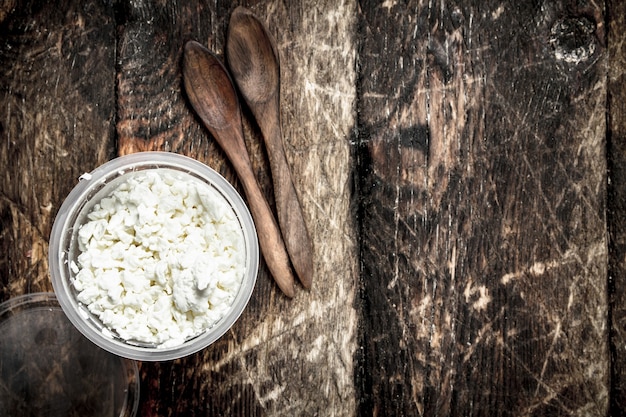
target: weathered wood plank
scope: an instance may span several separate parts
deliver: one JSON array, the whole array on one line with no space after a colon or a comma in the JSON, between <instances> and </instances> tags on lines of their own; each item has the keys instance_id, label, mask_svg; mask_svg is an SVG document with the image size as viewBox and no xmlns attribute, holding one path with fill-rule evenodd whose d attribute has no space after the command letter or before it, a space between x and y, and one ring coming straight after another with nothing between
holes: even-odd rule
<instances>
[{"instance_id":1,"label":"weathered wood plank","mask_svg":"<svg viewBox=\"0 0 626 417\"><path fill-rule=\"evenodd\" d=\"M523 415L610 415L622 415L626 403L624 251L624 69L624 4L608 1L608 52L605 44L602 4L568 0L510 5L496 1L406 2L343 1L309 4L269 1L247 3L276 35L283 65L283 119L286 147L315 247L315 286L290 301L281 296L263 266L249 309L228 335L207 350L180 361L142 365L142 415ZM119 153L158 149L184 153L204 161L238 184L223 154L192 113L181 89L180 60L183 42L194 37L222 55L228 17L235 4L144 1L8 2L0 7L0 166L4 173L0 193L0 301L27 292L50 290L46 258L48 234L56 211L80 174L115 156L115 135L119 135ZM608 321L604 129L607 59L609 67L609 140L610 320ZM246 111L246 137L260 181L271 198L270 174L258 130ZM608 324L614 368L609 371ZM357 196L350 200L355 177ZM612 383L609 411L609 373Z\"/></svg>"},{"instance_id":2,"label":"weathered wood plank","mask_svg":"<svg viewBox=\"0 0 626 417\"><path fill-rule=\"evenodd\" d=\"M112 11L101 2L92 1L82 2L64 1L56 2L4 2L0 18L0 162L3 174L0 178L0 301L26 293L52 290L47 268L47 243L55 214L80 175L107 160L114 154L114 125L115 29Z\"/></svg>"},{"instance_id":3,"label":"weathered wood plank","mask_svg":"<svg viewBox=\"0 0 626 417\"><path fill-rule=\"evenodd\" d=\"M610 343L612 363L610 416L626 416L626 286L625 282L626 272L626 71L626 36L624 30L626 23L626 3L619 1L607 1L609 70L608 89L608 120L607 149L609 172L608 203L607 217L610 240L609 245L609 269L610 313L609 322L611 339Z\"/></svg>"},{"instance_id":4,"label":"weathered wood plank","mask_svg":"<svg viewBox=\"0 0 626 417\"><path fill-rule=\"evenodd\" d=\"M607 341L607 243L605 229L605 168L604 149L606 78L606 58L602 7L593 2L524 2L513 5L501 1L391 2L361 2L359 106L359 147L358 151L362 265L362 367L357 374L360 413L379 415L607 415L609 374Z\"/></svg>"},{"instance_id":5,"label":"weathered wood plank","mask_svg":"<svg viewBox=\"0 0 626 417\"><path fill-rule=\"evenodd\" d=\"M349 139L354 125L355 73L356 43L354 39L355 2L318 2L314 6L286 5L281 2L256 2L251 8L275 36L281 57L283 127L286 150L315 249L315 276L312 291L300 288L291 302L282 295L262 265L250 306L230 332L214 345L197 354L173 363L142 363L143 415L170 415L184 412L188 415L312 415L319 414L352 415L355 407L352 358L355 347L356 312L352 305L356 283L356 245L350 201L352 160ZM121 154L151 149L173 151L197 158L220 172L239 187L234 171L213 139L196 118L182 91L180 64L183 45L190 39L198 40L222 57L229 14L237 6L228 2L190 6L185 2L132 1L118 7L119 39L118 46L118 124L119 150ZM258 130L248 111L244 107L246 140L258 178L272 204L272 187L267 158Z\"/></svg>"}]
</instances>

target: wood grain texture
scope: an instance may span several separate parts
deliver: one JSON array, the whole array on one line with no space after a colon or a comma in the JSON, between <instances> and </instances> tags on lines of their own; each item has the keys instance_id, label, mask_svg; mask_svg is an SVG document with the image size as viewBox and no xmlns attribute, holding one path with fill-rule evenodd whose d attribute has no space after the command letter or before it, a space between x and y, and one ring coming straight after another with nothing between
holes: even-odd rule
<instances>
[{"instance_id":1,"label":"wood grain texture","mask_svg":"<svg viewBox=\"0 0 626 417\"><path fill-rule=\"evenodd\" d=\"M3 174L0 178L0 300L32 292L53 290L48 275L47 249L49 235L57 210L82 173L87 172L109 159L114 153L114 125L115 29L112 11L97 2L82 3L65 1L54 4L26 1L9 3L0 15L0 149L0 165Z\"/></svg>"},{"instance_id":2,"label":"wood grain texture","mask_svg":"<svg viewBox=\"0 0 626 417\"><path fill-rule=\"evenodd\" d=\"M262 263L251 303L231 331L206 350L177 361L141 364L141 416L202 415L292 416L326 415L619 416L626 410L626 240L626 166L625 5L618 1L569 0L506 2L499 0L290 2L271 0L254 1L66 0L56 3L8 0L0 7L0 172L0 301L25 293L52 290L47 271L47 240L56 211L81 174L118 155L145 150L164 150L190 155L214 168L243 191L225 155L192 110L183 90L181 71L183 45L195 38L223 58L228 18L238 4L250 8L273 33L281 56L281 108L285 149L314 249L314 283L310 291L298 286L293 300L283 297ZM258 126L244 105L244 133L256 176L275 210L271 172Z\"/></svg>"},{"instance_id":3,"label":"wood grain texture","mask_svg":"<svg viewBox=\"0 0 626 417\"><path fill-rule=\"evenodd\" d=\"M301 386L295 389L301 400L291 400L300 407L286 410L277 415L323 415L354 416L356 395L352 371L359 364L355 362L357 314L354 304L357 282L358 262L352 200L354 164L351 145L356 121L356 72L357 46L356 33L357 3L352 0L323 0L314 2L273 2L251 10L263 20L275 38L281 58L281 111L285 152L293 174L292 178L300 201L314 250L314 271L312 289L301 293L287 334L302 343L299 355L302 367L298 374L303 378Z\"/></svg>"},{"instance_id":4,"label":"wood grain texture","mask_svg":"<svg viewBox=\"0 0 626 417\"><path fill-rule=\"evenodd\" d=\"M607 338L607 242L605 228L605 170L604 147L606 84L606 58L602 8L594 3L561 1L507 4L499 1L389 2L361 2L359 103L360 235L362 272L362 324L363 366L357 374L361 413L377 415L607 415L609 382Z\"/></svg>"},{"instance_id":5,"label":"wood grain texture","mask_svg":"<svg viewBox=\"0 0 626 417\"><path fill-rule=\"evenodd\" d=\"M173 363L142 363L143 415L217 415L353 415L355 401L352 366L355 343L356 310L352 307L356 283L356 248L350 196L352 163L349 136L354 125L355 71L356 51L353 24L356 14L356 3L317 2L315 7L288 6L278 2L262 2L249 6L274 34L281 55L286 151L314 245L316 285L309 291L299 290L291 302L281 294L263 264L249 307L230 332L214 345L197 354ZM180 64L184 42L194 38L223 58L227 19L236 5L228 2L190 6L185 2L161 2L139 1L118 7L118 132L120 154L151 149L174 151L197 158L220 172L241 191L241 187L223 153L195 116L182 91ZM244 111L245 137L257 177L272 204L272 185L267 156L257 127L249 113ZM333 106L341 107L341 113L335 115Z\"/></svg>"},{"instance_id":6,"label":"wood grain texture","mask_svg":"<svg viewBox=\"0 0 626 417\"><path fill-rule=\"evenodd\" d=\"M624 28L626 24L626 3L619 1L609 1L607 5L609 70L608 85L608 116L607 149L609 173L607 221L609 233L609 272L610 310L609 324L611 340L610 344L612 363L610 416L626 416L626 240L626 71L626 40L624 34Z\"/></svg>"}]
</instances>

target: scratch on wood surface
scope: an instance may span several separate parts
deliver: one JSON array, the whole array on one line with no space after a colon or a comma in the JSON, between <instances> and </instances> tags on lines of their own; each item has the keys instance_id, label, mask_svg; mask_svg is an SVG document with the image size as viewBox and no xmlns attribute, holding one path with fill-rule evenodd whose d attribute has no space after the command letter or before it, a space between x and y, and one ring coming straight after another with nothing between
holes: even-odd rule
<instances>
[{"instance_id":1,"label":"scratch on wood surface","mask_svg":"<svg viewBox=\"0 0 626 417\"><path fill-rule=\"evenodd\" d=\"M505 274L501 277L501 283L505 285L515 280L523 277L528 275L533 276L539 276L544 274L548 270L564 265L576 262L573 256L569 256L571 258L562 260L554 260L545 262L541 261L536 262L525 270L517 271L513 272L509 272Z\"/></svg>"},{"instance_id":2,"label":"scratch on wood surface","mask_svg":"<svg viewBox=\"0 0 626 417\"><path fill-rule=\"evenodd\" d=\"M577 333L583 330L583 321L579 318L584 316L590 325L584 330L593 334L584 336L602 340L606 332L606 306L599 304L590 305L580 299L601 298L604 290L593 283L597 267L605 263L607 255L606 243L601 239L585 248L576 248L567 252L562 258L536 262L521 270L505 274L500 281L503 285L516 285L513 290L525 300L524 310L533 311L532 315L539 315L545 319L546 331L539 339L547 346L538 363L542 365L535 369L530 369L530 363L519 357L511 344L502 342L502 347L509 357L531 375L536 384L533 394L533 399L527 406L522 415L530 415L539 407L552 403L558 404L559 408L568 412L577 414L588 413L594 414L603 409L603 402L608 394L606 387L601 384L593 387L594 395L589 390L588 403L580 404L576 410L571 409L565 401L567 395L562 394L570 385L583 384L589 379L606 375L606 369L602 369L602 363L594 358L578 357L575 362L570 363L570 380L562 381L552 375L555 366L564 366L559 363L567 359L560 357L562 350L573 348L572 343L579 343ZM555 302L556 294L548 294L542 297L533 293L533 284L537 279L552 280L558 279L561 270L566 271L576 270L582 273L569 278L570 282L564 288L568 292L562 297L566 302ZM518 335L518 328L511 328L508 338L514 341ZM566 273L563 279L571 275Z\"/></svg>"},{"instance_id":3,"label":"scratch on wood surface","mask_svg":"<svg viewBox=\"0 0 626 417\"><path fill-rule=\"evenodd\" d=\"M521 414L523 416L528 416L532 415L532 412L542 405L544 405L554 401L558 404L559 409L562 410L569 415L574 415L573 410L563 403L559 397L559 392L531 370L523 360L514 352L505 345L503 347L511 359L513 359L517 365L524 369L534 380L542 390L541 394L535 391L535 395L530 404L525 407Z\"/></svg>"},{"instance_id":4,"label":"scratch on wood surface","mask_svg":"<svg viewBox=\"0 0 626 417\"><path fill-rule=\"evenodd\" d=\"M489 289L485 285L481 285L477 287L474 287L471 278L467 283L463 294L467 303L472 302L472 308L478 312L486 310L488 305L493 300L489 293Z\"/></svg>"},{"instance_id":5,"label":"scratch on wood surface","mask_svg":"<svg viewBox=\"0 0 626 417\"><path fill-rule=\"evenodd\" d=\"M607 255L607 248L604 241L599 241L585 248L572 248L566 252L558 259L538 261L521 270L505 273L500 280L502 284L506 285L516 280L527 276L534 277L538 277L552 270L557 268L574 264L579 264L585 271L590 268L589 264L593 261L604 259ZM584 258L580 255L584 253Z\"/></svg>"},{"instance_id":6,"label":"scratch on wood surface","mask_svg":"<svg viewBox=\"0 0 626 417\"><path fill-rule=\"evenodd\" d=\"M289 118L307 121L304 125L290 122L289 127L297 128L291 133L287 132L285 145L297 147L293 149L287 149L289 157L303 147L318 143L325 138L346 137L354 123L355 77L356 48L351 35L355 23L353 18L348 18L355 10L355 4L350 1L343 1L336 4L331 10L322 7L311 9L312 15L301 23L300 38L284 37L285 42L278 45L282 49L281 72L282 82L286 85L300 85L304 87L301 91L294 89L291 97L285 97L282 114L289 114ZM312 124L308 121L311 113L324 122ZM278 29L281 25L277 21L274 26ZM304 126L308 129L298 129ZM331 132L325 132L329 127Z\"/></svg>"},{"instance_id":7,"label":"scratch on wood surface","mask_svg":"<svg viewBox=\"0 0 626 417\"><path fill-rule=\"evenodd\" d=\"M525 407L520 412L519 416L532 416L541 407L548 405L552 407L557 406L559 410L569 415L603 415L602 411L604 407L602 403L606 400L608 393L605 387L595 393L597 395L587 397L587 403L582 404L578 404L576 410L568 405L570 398L568 398L567 390L570 384L575 384L584 383L583 378L587 378L592 377L594 371L599 371L601 375L606 372L604 369L590 369L586 370L578 369L576 371L592 372L591 374L579 375L572 375L573 380L565 384L558 380L548 380L544 378L544 372L548 362L554 362L558 360L554 355L546 356L540 374L529 368L526 361L522 358L508 346L504 344L502 347L508 356L532 378L536 385L533 396ZM553 340L556 340L556 333Z\"/></svg>"},{"instance_id":8,"label":"scratch on wood surface","mask_svg":"<svg viewBox=\"0 0 626 417\"><path fill-rule=\"evenodd\" d=\"M344 304L335 299L321 301L313 300L307 310L294 319L286 319L279 315L272 315L245 337L240 344L231 349L217 361L204 364L204 372L216 372L234 362L238 362L244 371L260 405L267 409L286 411L285 406L289 404L297 410L307 398L299 397L294 393L304 388L297 386L291 386L288 379L284 379L282 372L277 372L274 361L262 361L263 367L256 361L249 362L249 355L277 358L299 368L312 367L318 371L314 374L304 373L315 378L318 390L325 390L325 398L334 404L339 404L338 401L350 401L350 387L352 383L352 359L353 349L351 337L344 337L355 331L356 319L354 312L350 317L345 317ZM328 317L341 317L341 322L352 323L346 328L341 326L330 328L326 322ZM334 392L338 388L342 388L340 393Z\"/></svg>"}]
</instances>

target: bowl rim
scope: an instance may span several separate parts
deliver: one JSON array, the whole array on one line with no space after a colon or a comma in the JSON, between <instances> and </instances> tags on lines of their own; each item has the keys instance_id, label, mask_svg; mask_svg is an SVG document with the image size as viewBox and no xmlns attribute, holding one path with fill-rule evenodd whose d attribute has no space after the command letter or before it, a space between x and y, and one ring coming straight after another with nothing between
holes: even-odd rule
<instances>
[{"instance_id":1,"label":"bowl rim","mask_svg":"<svg viewBox=\"0 0 626 417\"><path fill-rule=\"evenodd\" d=\"M238 319L249 302L257 280L259 260L259 249L256 229L250 212L241 196L229 181L217 172L202 162L187 156L171 152L155 151L144 151L115 158L99 166L89 173L83 175L62 203L55 218L50 236L49 251L49 270L53 288L62 309L70 321L84 336L105 350L125 358L144 361L163 361L177 359L197 352L212 344L226 333ZM95 193L108 182L133 172L161 168L168 168L189 174L213 186L231 206L241 225L246 247L246 267L241 286L228 312L213 325L202 333L178 345L170 347L142 346L132 344L115 337L105 328L97 328L92 315L75 299L71 282L71 266L67 257L69 246L65 247L65 239L73 239L77 231L73 231L76 219L82 208L89 201L90 193Z\"/></svg>"}]
</instances>

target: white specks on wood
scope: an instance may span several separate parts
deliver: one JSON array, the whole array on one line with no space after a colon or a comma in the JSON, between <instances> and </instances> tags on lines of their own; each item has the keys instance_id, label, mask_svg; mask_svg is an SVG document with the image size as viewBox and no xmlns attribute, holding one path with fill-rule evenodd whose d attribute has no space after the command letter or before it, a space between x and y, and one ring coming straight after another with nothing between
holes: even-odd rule
<instances>
[{"instance_id":1,"label":"white specks on wood","mask_svg":"<svg viewBox=\"0 0 626 417\"><path fill-rule=\"evenodd\" d=\"M500 5L497 9L492 12L491 16L492 20L497 20L501 16L504 11L504 5Z\"/></svg>"},{"instance_id":2,"label":"white specks on wood","mask_svg":"<svg viewBox=\"0 0 626 417\"><path fill-rule=\"evenodd\" d=\"M463 294L467 303L472 303L471 305L473 309L480 312L481 311L486 310L487 307L492 300L492 298L489 293L489 289L485 285L481 285L477 287L472 286L472 281L468 280L466 287Z\"/></svg>"}]
</instances>

